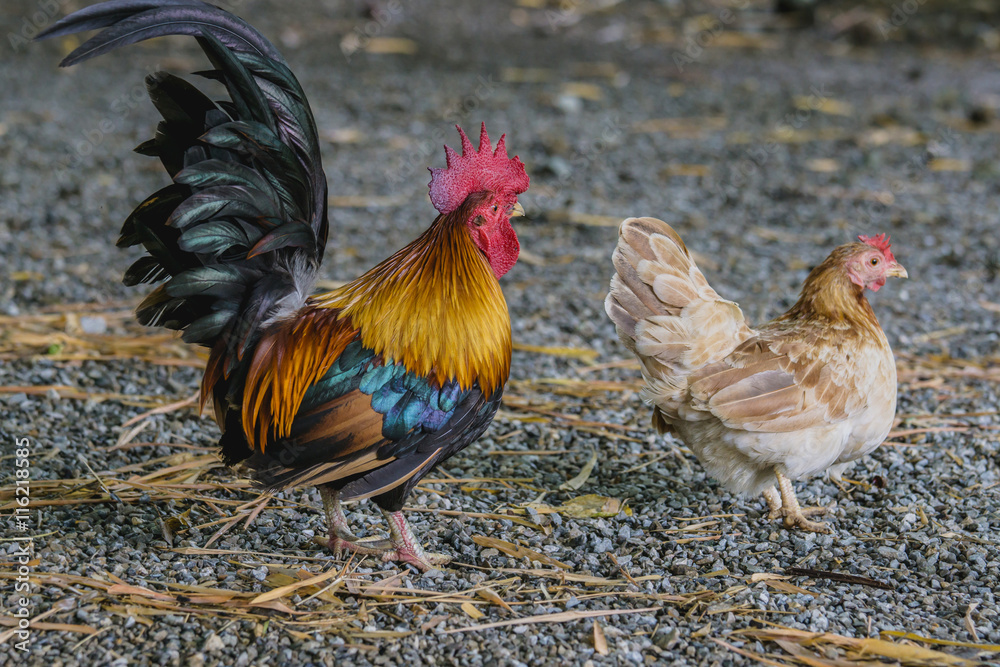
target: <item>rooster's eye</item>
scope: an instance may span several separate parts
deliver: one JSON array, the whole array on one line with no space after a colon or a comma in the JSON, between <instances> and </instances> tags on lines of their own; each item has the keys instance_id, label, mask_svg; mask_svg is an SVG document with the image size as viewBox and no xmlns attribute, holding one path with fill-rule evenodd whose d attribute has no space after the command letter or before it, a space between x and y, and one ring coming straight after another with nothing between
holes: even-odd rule
<instances>
[{"instance_id":1,"label":"rooster's eye","mask_svg":"<svg viewBox=\"0 0 1000 667\"><path fill-rule=\"evenodd\" d=\"M493 213L496 213L498 210L498 205L493 205L492 210Z\"/></svg>"}]
</instances>

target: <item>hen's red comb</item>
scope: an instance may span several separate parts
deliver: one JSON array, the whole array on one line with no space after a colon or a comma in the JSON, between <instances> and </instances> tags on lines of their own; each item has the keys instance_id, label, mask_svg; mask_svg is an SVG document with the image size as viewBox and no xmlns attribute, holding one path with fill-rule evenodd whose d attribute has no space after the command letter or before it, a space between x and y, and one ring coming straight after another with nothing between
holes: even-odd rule
<instances>
[{"instance_id":1,"label":"hen's red comb","mask_svg":"<svg viewBox=\"0 0 1000 667\"><path fill-rule=\"evenodd\" d=\"M478 151L473 148L470 140L461 128L456 125L462 141L462 154L458 155L453 149L445 146L447 168L430 169L432 176L429 185L431 203L440 213L446 214L456 210L470 194L480 191L489 191L499 194L517 195L527 190L529 179L518 157L508 158L505 143L505 135L501 136L494 152L486 128L483 122Z\"/></svg>"},{"instance_id":2,"label":"hen's red comb","mask_svg":"<svg viewBox=\"0 0 1000 667\"><path fill-rule=\"evenodd\" d=\"M890 237L883 233L873 237L869 237L864 235L858 235L860 241L882 252L885 260L891 263L895 263L895 259L890 247Z\"/></svg>"}]
</instances>

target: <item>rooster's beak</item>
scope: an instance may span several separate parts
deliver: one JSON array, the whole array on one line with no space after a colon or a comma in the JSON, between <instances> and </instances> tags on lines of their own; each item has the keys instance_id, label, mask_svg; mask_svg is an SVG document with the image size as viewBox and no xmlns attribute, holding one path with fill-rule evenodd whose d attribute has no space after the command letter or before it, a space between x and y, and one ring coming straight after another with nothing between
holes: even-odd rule
<instances>
[{"instance_id":1,"label":"rooster's beak","mask_svg":"<svg viewBox=\"0 0 1000 667\"><path fill-rule=\"evenodd\" d=\"M511 218L516 217L520 217L525 215L525 212L521 204L518 202L512 207L510 216Z\"/></svg>"},{"instance_id":2,"label":"rooster's beak","mask_svg":"<svg viewBox=\"0 0 1000 667\"><path fill-rule=\"evenodd\" d=\"M909 278L906 269L901 265L895 262L889 269L885 275L892 277L905 278Z\"/></svg>"}]
</instances>

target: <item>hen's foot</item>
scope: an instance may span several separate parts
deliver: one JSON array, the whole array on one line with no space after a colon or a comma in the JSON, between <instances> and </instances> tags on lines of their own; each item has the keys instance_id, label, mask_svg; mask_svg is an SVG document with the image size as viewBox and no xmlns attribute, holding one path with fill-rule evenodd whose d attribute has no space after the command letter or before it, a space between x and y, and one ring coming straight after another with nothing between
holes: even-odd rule
<instances>
[{"instance_id":1,"label":"hen's foot","mask_svg":"<svg viewBox=\"0 0 1000 667\"><path fill-rule=\"evenodd\" d=\"M825 513L829 510L824 507L801 507L795 494L793 485L790 479L779 472L776 475L780 492L773 487L765 490L764 495L770 510L769 519L783 518L785 527L820 533L829 533L833 531L826 523L810 521L807 517Z\"/></svg>"},{"instance_id":2,"label":"hen's foot","mask_svg":"<svg viewBox=\"0 0 1000 667\"><path fill-rule=\"evenodd\" d=\"M784 518L784 523L787 528L796 528L804 531L828 534L833 531L827 523L811 521L806 518L808 515L825 513L825 508L815 507L817 508L801 508L797 511L782 510L781 514Z\"/></svg>"},{"instance_id":3,"label":"hen's foot","mask_svg":"<svg viewBox=\"0 0 1000 667\"><path fill-rule=\"evenodd\" d=\"M776 488L772 486L764 490L763 495L769 510L768 519L773 520L782 516L782 503L780 495Z\"/></svg>"}]
</instances>

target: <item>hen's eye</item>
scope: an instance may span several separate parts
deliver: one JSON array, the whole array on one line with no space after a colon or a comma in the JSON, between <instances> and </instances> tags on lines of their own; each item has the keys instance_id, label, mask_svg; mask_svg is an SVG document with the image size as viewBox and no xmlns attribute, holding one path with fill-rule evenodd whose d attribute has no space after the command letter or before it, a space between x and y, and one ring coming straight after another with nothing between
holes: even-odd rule
<instances>
[{"instance_id":1,"label":"hen's eye","mask_svg":"<svg viewBox=\"0 0 1000 667\"><path fill-rule=\"evenodd\" d=\"M493 205L492 210L495 214L498 210L498 205Z\"/></svg>"},{"instance_id":2,"label":"hen's eye","mask_svg":"<svg viewBox=\"0 0 1000 667\"><path fill-rule=\"evenodd\" d=\"M879 263L879 259L875 257L873 257L870 261L870 263L873 267L878 265Z\"/></svg>"}]
</instances>

